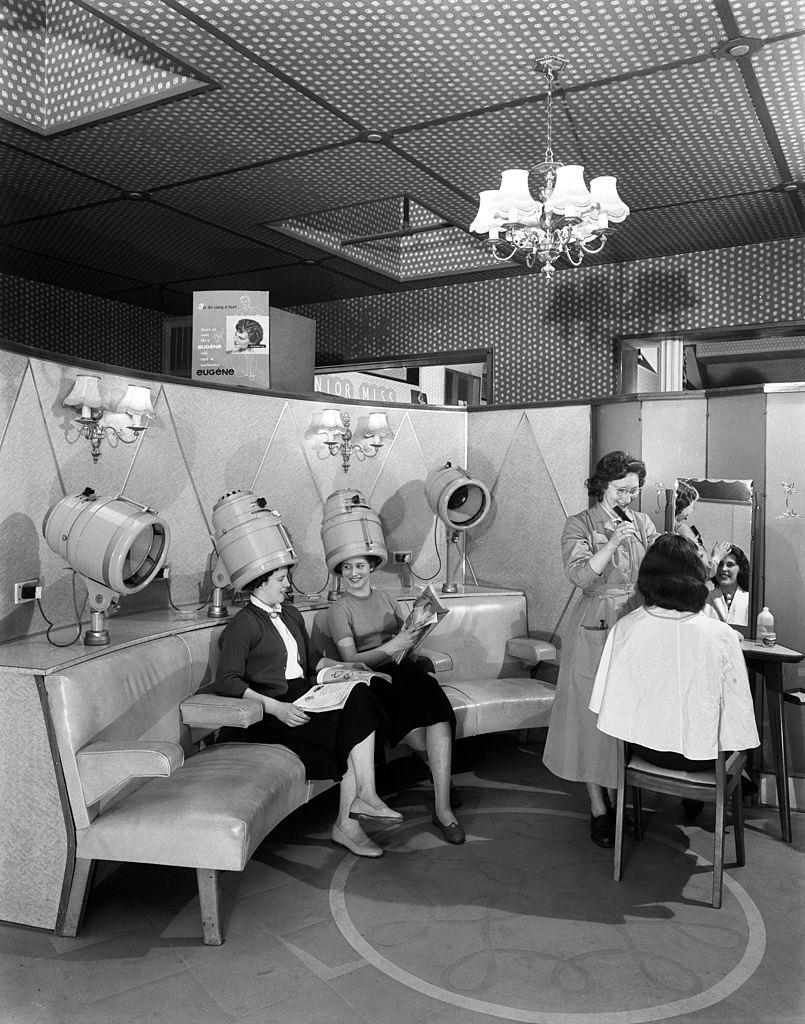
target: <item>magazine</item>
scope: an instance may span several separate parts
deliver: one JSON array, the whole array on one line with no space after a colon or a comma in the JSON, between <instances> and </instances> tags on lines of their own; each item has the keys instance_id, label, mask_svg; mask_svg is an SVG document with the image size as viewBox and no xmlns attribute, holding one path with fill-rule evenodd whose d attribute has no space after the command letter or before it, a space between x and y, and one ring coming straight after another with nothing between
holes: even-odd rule
<instances>
[{"instance_id":1,"label":"magazine","mask_svg":"<svg viewBox=\"0 0 805 1024\"><path fill-rule=\"evenodd\" d=\"M412 643L408 648L394 656L395 663L399 664L408 655L414 651L433 630L448 612L448 608L441 602L432 586L428 584L417 597L403 625L403 630L412 633Z\"/></svg>"},{"instance_id":2,"label":"magazine","mask_svg":"<svg viewBox=\"0 0 805 1024\"><path fill-rule=\"evenodd\" d=\"M381 672L349 668L344 665L331 665L318 670L316 684L304 694L292 703L306 712L319 712L337 710L343 708L353 687L360 684L368 684L375 675L391 682L390 676Z\"/></svg>"}]
</instances>

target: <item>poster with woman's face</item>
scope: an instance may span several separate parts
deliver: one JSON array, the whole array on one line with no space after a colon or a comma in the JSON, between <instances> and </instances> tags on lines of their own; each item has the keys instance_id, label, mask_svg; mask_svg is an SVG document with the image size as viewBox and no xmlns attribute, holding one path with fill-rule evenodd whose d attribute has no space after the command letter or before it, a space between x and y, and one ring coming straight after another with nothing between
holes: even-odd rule
<instances>
[{"instance_id":1,"label":"poster with woman's face","mask_svg":"<svg viewBox=\"0 0 805 1024\"><path fill-rule=\"evenodd\" d=\"M268 354L268 317L259 315L241 316L230 316L226 316L226 351L233 354L251 352L258 354Z\"/></svg>"}]
</instances>

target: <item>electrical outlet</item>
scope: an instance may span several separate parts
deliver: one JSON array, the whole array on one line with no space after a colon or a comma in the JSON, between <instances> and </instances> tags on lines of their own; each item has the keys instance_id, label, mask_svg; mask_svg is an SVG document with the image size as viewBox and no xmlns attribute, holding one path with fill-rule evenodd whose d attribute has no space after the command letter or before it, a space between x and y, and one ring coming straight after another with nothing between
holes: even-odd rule
<instances>
[{"instance_id":1,"label":"electrical outlet","mask_svg":"<svg viewBox=\"0 0 805 1024\"><path fill-rule=\"evenodd\" d=\"M34 579L28 581L14 584L14 603L17 604L23 603L41 598L42 594L42 589L39 579Z\"/></svg>"},{"instance_id":2,"label":"electrical outlet","mask_svg":"<svg viewBox=\"0 0 805 1024\"><path fill-rule=\"evenodd\" d=\"M412 551L394 551L392 554L394 564L411 564L412 558Z\"/></svg>"},{"instance_id":3,"label":"electrical outlet","mask_svg":"<svg viewBox=\"0 0 805 1024\"><path fill-rule=\"evenodd\" d=\"M166 561L158 571L155 578L158 579L170 579L170 565Z\"/></svg>"}]
</instances>

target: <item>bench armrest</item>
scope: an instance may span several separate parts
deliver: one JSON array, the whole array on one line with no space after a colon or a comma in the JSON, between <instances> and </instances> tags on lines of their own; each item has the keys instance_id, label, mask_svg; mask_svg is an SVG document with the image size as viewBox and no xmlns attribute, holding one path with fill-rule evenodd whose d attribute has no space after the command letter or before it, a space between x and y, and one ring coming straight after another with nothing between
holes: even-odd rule
<instances>
[{"instance_id":1,"label":"bench armrest","mask_svg":"<svg viewBox=\"0 0 805 1024\"><path fill-rule=\"evenodd\" d=\"M439 651L423 648L419 648L414 654L414 660L422 660L430 663L427 671L440 672L451 671L453 667L453 661L450 655Z\"/></svg>"},{"instance_id":2,"label":"bench armrest","mask_svg":"<svg viewBox=\"0 0 805 1024\"><path fill-rule=\"evenodd\" d=\"M88 745L76 753L76 761L85 801L88 807L129 779L143 777L167 777L184 762L184 752L178 744L165 741L99 741Z\"/></svg>"},{"instance_id":3,"label":"bench armrest","mask_svg":"<svg viewBox=\"0 0 805 1024\"><path fill-rule=\"evenodd\" d=\"M555 661L557 657L557 651L554 645L546 641L530 637L517 637L506 640L506 653L528 665L534 666L543 661Z\"/></svg>"},{"instance_id":4,"label":"bench armrest","mask_svg":"<svg viewBox=\"0 0 805 1024\"><path fill-rule=\"evenodd\" d=\"M263 716L263 705L255 699L227 697L211 693L197 693L183 700L180 705L180 710L183 724L195 728L213 730L226 726L238 728L245 728L261 720Z\"/></svg>"}]
</instances>

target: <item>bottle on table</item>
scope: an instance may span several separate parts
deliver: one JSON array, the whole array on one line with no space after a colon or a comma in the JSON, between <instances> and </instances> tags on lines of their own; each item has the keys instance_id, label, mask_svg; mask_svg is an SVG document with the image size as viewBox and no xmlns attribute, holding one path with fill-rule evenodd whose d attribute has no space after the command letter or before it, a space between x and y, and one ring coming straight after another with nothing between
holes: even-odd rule
<instances>
[{"instance_id":1,"label":"bottle on table","mask_svg":"<svg viewBox=\"0 0 805 1024\"><path fill-rule=\"evenodd\" d=\"M776 643L776 637L774 620L773 616L768 607L764 606L757 618L757 623L756 638L758 642L768 646L774 646Z\"/></svg>"}]
</instances>

